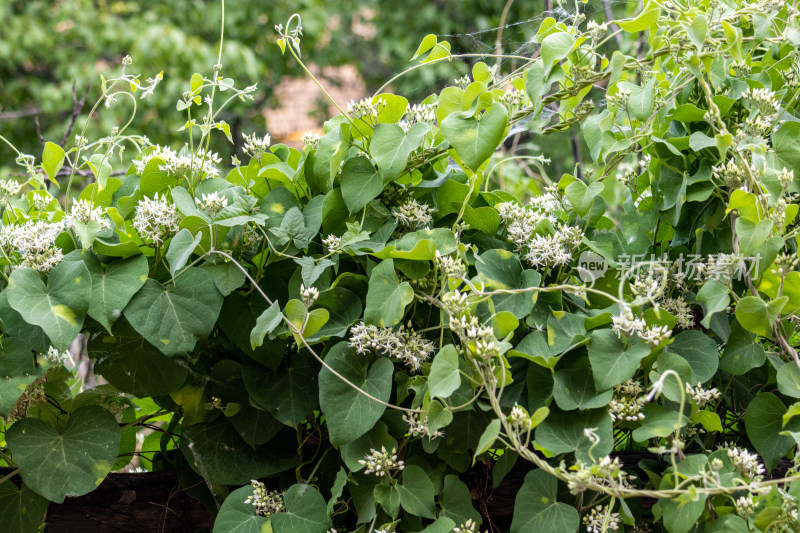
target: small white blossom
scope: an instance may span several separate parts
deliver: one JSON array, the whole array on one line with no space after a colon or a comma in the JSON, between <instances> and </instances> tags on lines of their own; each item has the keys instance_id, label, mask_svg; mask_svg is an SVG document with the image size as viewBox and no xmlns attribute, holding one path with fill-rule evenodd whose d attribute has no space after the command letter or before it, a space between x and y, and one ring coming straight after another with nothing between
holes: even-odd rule
<instances>
[{"instance_id":1,"label":"small white blossom","mask_svg":"<svg viewBox=\"0 0 800 533\"><path fill-rule=\"evenodd\" d=\"M251 484L253 488L253 494L246 499L243 503L256 507L256 516L268 517L274 514L285 510L283 494L277 491L267 491L265 484L251 479Z\"/></svg>"},{"instance_id":2,"label":"small white blossom","mask_svg":"<svg viewBox=\"0 0 800 533\"><path fill-rule=\"evenodd\" d=\"M45 360L52 364L60 364L72 366L74 365L70 352L67 350L62 353L58 351L54 346L50 346L47 352L44 356Z\"/></svg>"},{"instance_id":3,"label":"small white blossom","mask_svg":"<svg viewBox=\"0 0 800 533\"><path fill-rule=\"evenodd\" d=\"M56 222L36 221L31 220L20 226L4 226L0 231L0 244L7 254L15 252L19 255L20 261L18 265L11 268L30 268L46 273L62 261L63 253L61 249L55 245L55 240L65 229L63 221Z\"/></svg>"},{"instance_id":4,"label":"small white blossom","mask_svg":"<svg viewBox=\"0 0 800 533\"><path fill-rule=\"evenodd\" d=\"M639 333L639 337L645 342L652 347L655 347L666 341L671 335L672 331L666 326L652 326Z\"/></svg>"},{"instance_id":5,"label":"small white blossom","mask_svg":"<svg viewBox=\"0 0 800 533\"><path fill-rule=\"evenodd\" d=\"M620 517L619 513L611 512L610 508L606 505L599 505L591 509L591 512L583 517L582 521L586 528L586 533L598 533L606 531L615 531L619 530L620 522Z\"/></svg>"},{"instance_id":6,"label":"small white blossom","mask_svg":"<svg viewBox=\"0 0 800 533\"><path fill-rule=\"evenodd\" d=\"M750 452L746 449L740 447L732 446L727 448L727 454L737 471L743 478L750 479L755 479L765 474L765 467L759 461L758 455Z\"/></svg>"},{"instance_id":7,"label":"small white blossom","mask_svg":"<svg viewBox=\"0 0 800 533\"><path fill-rule=\"evenodd\" d=\"M392 213L399 225L407 227L413 231L429 228L433 220L432 218L433 208L426 204L422 204L413 198L409 200L393 209Z\"/></svg>"},{"instance_id":8,"label":"small white blossom","mask_svg":"<svg viewBox=\"0 0 800 533\"><path fill-rule=\"evenodd\" d=\"M308 308L312 306L319 296L319 290L313 286L308 288L301 284L300 289L301 300L303 301L304 305Z\"/></svg>"},{"instance_id":9,"label":"small white blossom","mask_svg":"<svg viewBox=\"0 0 800 533\"><path fill-rule=\"evenodd\" d=\"M219 212L227 206L229 200L224 196L220 196L216 191L209 194L202 194L202 200L198 198L195 198L195 202L207 215L213 219Z\"/></svg>"},{"instance_id":10,"label":"small white blossom","mask_svg":"<svg viewBox=\"0 0 800 533\"><path fill-rule=\"evenodd\" d=\"M243 151L253 158L259 161L262 159L263 154L268 151L271 139L270 134L266 134L262 137L259 137L254 134L248 135L244 134L243 136L244 142Z\"/></svg>"},{"instance_id":11,"label":"small white blossom","mask_svg":"<svg viewBox=\"0 0 800 533\"><path fill-rule=\"evenodd\" d=\"M364 473L369 474L373 473L378 477L383 477L391 474L391 471L404 470L404 461L399 460L394 448L391 452L387 452L386 448L382 445L381 450L371 449L364 459L357 461L362 465L366 467Z\"/></svg>"},{"instance_id":12,"label":"small white blossom","mask_svg":"<svg viewBox=\"0 0 800 533\"><path fill-rule=\"evenodd\" d=\"M16 196L20 191L23 185L14 180L6 180L2 179L4 180L0 180L0 202L5 202L10 198Z\"/></svg>"},{"instance_id":13,"label":"small white blossom","mask_svg":"<svg viewBox=\"0 0 800 533\"><path fill-rule=\"evenodd\" d=\"M407 423L409 427L408 432L411 437L426 437L430 439L440 438L444 436L444 432L440 430L432 431L429 426L427 416L423 417L416 413L409 413L402 416L403 420Z\"/></svg>"},{"instance_id":14,"label":"small white blossom","mask_svg":"<svg viewBox=\"0 0 800 533\"><path fill-rule=\"evenodd\" d=\"M105 215L103 208L100 207L94 208L90 201L86 200L78 200L72 204L69 214L65 218L66 226L72 230L76 230L76 224L80 224L87 225L92 222L97 223L99 227L99 231L103 231L110 228L110 224Z\"/></svg>"},{"instance_id":15,"label":"small white blossom","mask_svg":"<svg viewBox=\"0 0 800 533\"><path fill-rule=\"evenodd\" d=\"M309 146L311 149L315 149L319 146L320 135L317 134L310 131L308 131L303 134L302 141L305 146Z\"/></svg>"},{"instance_id":16,"label":"small white blossom","mask_svg":"<svg viewBox=\"0 0 800 533\"><path fill-rule=\"evenodd\" d=\"M647 326L645 320L641 318L635 318L631 309L628 305L621 304L620 315L612 316L612 329L617 335L621 339L635 335L641 335Z\"/></svg>"},{"instance_id":17,"label":"small white blossom","mask_svg":"<svg viewBox=\"0 0 800 533\"><path fill-rule=\"evenodd\" d=\"M157 193L153 199L145 198L138 203L133 221L133 225L142 239L155 245L162 245L165 240L178 232L180 219L176 206L168 202L165 196L160 198Z\"/></svg>"},{"instance_id":18,"label":"small white blossom","mask_svg":"<svg viewBox=\"0 0 800 533\"><path fill-rule=\"evenodd\" d=\"M322 242L329 252L334 253L340 253L341 241L341 237L336 236L332 234L324 238Z\"/></svg>"},{"instance_id":19,"label":"small white blossom","mask_svg":"<svg viewBox=\"0 0 800 533\"><path fill-rule=\"evenodd\" d=\"M421 364L429 359L435 348L434 344L412 329L406 329L402 324L398 330L390 328L380 328L374 325L367 326L363 321L351 328L349 344L359 353L367 353L374 350L392 358L397 359L405 363L408 368L414 371L419 370Z\"/></svg>"},{"instance_id":20,"label":"small white blossom","mask_svg":"<svg viewBox=\"0 0 800 533\"><path fill-rule=\"evenodd\" d=\"M687 383L686 386L686 392L700 409L709 403L718 399L721 395L717 388L704 389L700 382L694 387Z\"/></svg>"}]
</instances>

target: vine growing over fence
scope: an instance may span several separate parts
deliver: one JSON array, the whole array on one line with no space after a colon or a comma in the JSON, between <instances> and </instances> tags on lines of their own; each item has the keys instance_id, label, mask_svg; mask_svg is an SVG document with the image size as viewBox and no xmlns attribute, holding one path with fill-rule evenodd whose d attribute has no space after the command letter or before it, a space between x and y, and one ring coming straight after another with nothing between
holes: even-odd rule
<instances>
[{"instance_id":1,"label":"vine growing over fence","mask_svg":"<svg viewBox=\"0 0 800 533\"><path fill-rule=\"evenodd\" d=\"M797 460L800 366L796 347L800 289L796 244L800 162L800 71L798 11L785 1L681 3L649 2L613 24L585 20L578 7L571 20L544 19L536 36L540 49L514 72L500 72L478 61L469 76L416 104L388 91L341 107L320 136L307 135L302 150L271 144L269 135L245 135L245 155L224 166L214 146L232 139L219 110L254 93L223 76L222 51L210 77L195 74L175 107L188 140L180 151L129 133L125 124L94 141L77 134L69 149L47 142L41 157L15 153L25 175L2 180L0 412L6 421L2 460L15 469L0 482L0 509L11 531L36 531L50 503L90 492L111 472L135 460L146 470L189 467L205 485L217 532L475 532L497 528L474 504L462 474L479 461L488 466L494 487L524 461L534 464L519 490L510 529L514 533L585 531L791 531L799 528ZM591 159L526 200L489 186L489 175L502 165L543 154L495 156L515 127L540 135L570 129L578 132ZM103 81L102 105L132 105L156 90L161 75L142 81L127 57L118 76ZM84 391L70 364L68 349L80 334L105 384ZM447 41L425 36L410 67L473 58L452 55ZM300 17L278 27L280 51L303 64ZM88 168L95 178L73 197L75 170ZM624 464L625 450L650 453L635 465Z\"/></svg>"}]
</instances>

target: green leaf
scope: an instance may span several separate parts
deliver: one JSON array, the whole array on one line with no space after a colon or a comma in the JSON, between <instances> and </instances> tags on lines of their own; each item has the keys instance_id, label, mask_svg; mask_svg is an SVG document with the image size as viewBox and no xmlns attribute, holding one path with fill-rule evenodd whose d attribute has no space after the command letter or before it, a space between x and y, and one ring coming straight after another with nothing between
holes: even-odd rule
<instances>
[{"instance_id":1,"label":"green leaf","mask_svg":"<svg viewBox=\"0 0 800 533\"><path fill-rule=\"evenodd\" d=\"M714 412L705 410L700 410L691 415L691 422L696 425L701 425L707 431L722 431L722 426L720 416Z\"/></svg>"},{"instance_id":2,"label":"green leaf","mask_svg":"<svg viewBox=\"0 0 800 533\"><path fill-rule=\"evenodd\" d=\"M712 378L718 369L719 361L719 353L715 341L699 330L688 330L677 335L672 343L665 349L669 352L680 356L687 361L692 370L692 383L704 383Z\"/></svg>"},{"instance_id":3,"label":"green leaf","mask_svg":"<svg viewBox=\"0 0 800 533\"><path fill-rule=\"evenodd\" d=\"M263 345L264 339L266 335L271 333L281 322L283 317L280 306L278 301L275 302L260 314L256 321L255 327L251 330L250 337L251 348L254 350L258 347Z\"/></svg>"},{"instance_id":4,"label":"green leaf","mask_svg":"<svg viewBox=\"0 0 800 533\"><path fill-rule=\"evenodd\" d=\"M603 190L603 183L598 181L594 182L587 186L583 181L577 180L567 186L565 192L566 197L579 216L584 216L589 213L595 201Z\"/></svg>"},{"instance_id":5,"label":"green leaf","mask_svg":"<svg viewBox=\"0 0 800 533\"><path fill-rule=\"evenodd\" d=\"M688 496L683 499L679 497L661 500L662 512L664 525L669 533L687 533L692 530L705 509L707 495L702 493L693 498ZM670 489L674 486L670 483L671 477L665 476L660 486L660 489Z\"/></svg>"},{"instance_id":6,"label":"green leaf","mask_svg":"<svg viewBox=\"0 0 800 533\"><path fill-rule=\"evenodd\" d=\"M85 406L77 409L71 413L62 432L58 432L45 422L34 418L26 418L18 421L6 432L6 440L26 484L35 492L56 503L62 503L67 495L79 496L95 490L111 470L115 462L121 438L120 428L114 416L104 408L97 406Z\"/></svg>"},{"instance_id":7,"label":"green leaf","mask_svg":"<svg viewBox=\"0 0 800 533\"><path fill-rule=\"evenodd\" d=\"M192 351L200 337L209 334L215 324L223 302L222 296L217 289L209 272L198 268L186 269L176 280L174 284L166 288L153 279L148 279L124 310L124 315L134 329L166 355L175 355Z\"/></svg>"},{"instance_id":8,"label":"green leaf","mask_svg":"<svg viewBox=\"0 0 800 533\"><path fill-rule=\"evenodd\" d=\"M124 319L114 326L114 334L100 333L89 337L88 352L95 362L94 372L102 376L119 390L140 398L164 395L179 389L184 382L188 373L186 364L166 356L140 336Z\"/></svg>"},{"instance_id":9,"label":"green leaf","mask_svg":"<svg viewBox=\"0 0 800 533\"><path fill-rule=\"evenodd\" d=\"M369 324L375 324L381 327L389 327L398 324L404 316L406 306L414 299L414 292L408 282L400 283L394 268L393 260L388 259L382 261L379 265L373 268L370 279L364 315L365 322Z\"/></svg>"},{"instance_id":10,"label":"green leaf","mask_svg":"<svg viewBox=\"0 0 800 533\"><path fill-rule=\"evenodd\" d=\"M648 119L653 112L655 101L654 89L656 78L652 77L645 86L641 86L628 82L619 82L618 87L626 89L630 91L630 95L628 99L628 110L632 117L640 121L644 121Z\"/></svg>"},{"instance_id":11,"label":"green leaf","mask_svg":"<svg viewBox=\"0 0 800 533\"><path fill-rule=\"evenodd\" d=\"M591 342L588 348L588 357L593 370L592 374L597 390L604 390L609 389L631 378L639 367L640 361L650 354L650 348L644 343L638 343L625 350L621 341L611 329L600 329L594 331L591 336Z\"/></svg>"},{"instance_id":12,"label":"green leaf","mask_svg":"<svg viewBox=\"0 0 800 533\"><path fill-rule=\"evenodd\" d=\"M293 427L297 426L318 407L318 386L317 382L318 366L312 355L305 351L301 351L282 363L275 372L249 360L245 360L243 366L243 375L245 386L252 400L261 408L267 411L284 424Z\"/></svg>"},{"instance_id":13,"label":"green leaf","mask_svg":"<svg viewBox=\"0 0 800 533\"><path fill-rule=\"evenodd\" d=\"M139 255L128 259L111 261L104 269L94 254L87 253L82 256L91 276L91 296L88 311L88 315L105 327L110 333L112 324L121 316L123 310L144 284L147 278L149 265L145 256Z\"/></svg>"},{"instance_id":14,"label":"green leaf","mask_svg":"<svg viewBox=\"0 0 800 533\"><path fill-rule=\"evenodd\" d=\"M475 267L479 276L489 290L525 289L539 286L541 282L541 275L533 270L524 270L519 258L508 250L492 249L480 254L475 262ZM531 291L517 294L496 294L491 297L497 312L507 311L512 313L517 319L524 319L532 310L536 300L537 291Z\"/></svg>"},{"instance_id":15,"label":"green leaf","mask_svg":"<svg viewBox=\"0 0 800 533\"><path fill-rule=\"evenodd\" d=\"M391 484L380 484L375 486L373 492L375 500L391 518L397 517L400 509L400 494L398 484L393 483Z\"/></svg>"},{"instance_id":16,"label":"green leaf","mask_svg":"<svg viewBox=\"0 0 800 533\"><path fill-rule=\"evenodd\" d=\"M370 143L370 154L376 162L380 174L385 182L396 179L405 171L409 155L421 145L430 128L429 124L422 122L417 122L406 132L398 124L377 124L375 132Z\"/></svg>"},{"instance_id":17,"label":"green leaf","mask_svg":"<svg viewBox=\"0 0 800 533\"><path fill-rule=\"evenodd\" d=\"M551 408L551 413L535 430L535 439L538 445L556 454L575 452L577 459L586 463L592 463L592 457L598 459L610 453L614 445L612 422L607 410L600 409L572 412L566 412L556 408ZM592 444L583 431L588 428L594 428L600 439L599 443L592 449L590 458L589 451Z\"/></svg>"},{"instance_id":18,"label":"green leaf","mask_svg":"<svg viewBox=\"0 0 800 533\"><path fill-rule=\"evenodd\" d=\"M402 508L412 515L433 519L435 515L434 494L434 486L428 475L421 467L414 465L409 465L403 470L402 483L398 488Z\"/></svg>"},{"instance_id":19,"label":"green leaf","mask_svg":"<svg viewBox=\"0 0 800 533\"><path fill-rule=\"evenodd\" d=\"M324 366L319 372L319 397L321 409L327 420L330 440L336 446L353 441L371 429L385 410L385 406L364 395L343 381ZM389 359L379 358L373 365L369 364L371 357L357 353L344 342L340 342L329 351L324 361L335 371L363 391L384 402L388 402L392 388L393 365Z\"/></svg>"},{"instance_id":20,"label":"green leaf","mask_svg":"<svg viewBox=\"0 0 800 533\"><path fill-rule=\"evenodd\" d=\"M358 156L347 160L342 168L341 175L341 192L349 213L354 213L359 211L371 201L382 193L385 181L381 174L373 165L366 156ZM383 124L381 126L389 126Z\"/></svg>"},{"instance_id":21,"label":"green leaf","mask_svg":"<svg viewBox=\"0 0 800 533\"><path fill-rule=\"evenodd\" d=\"M490 449L500 434L501 428L501 421L498 419L493 419L485 429L480 438L473 457L473 465L477 457Z\"/></svg>"},{"instance_id":22,"label":"green leaf","mask_svg":"<svg viewBox=\"0 0 800 533\"><path fill-rule=\"evenodd\" d=\"M459 357L456 349L452 344L448 344L441 349L435 356L432 363L430 373L428 377L428 388L431 398L439 398L446 399L461 386L461 378L459 368Z\"/></svg>"},{"instance_id":23,"label":"green leaf","mask_svg":"<svg viewBox=\"0 0 800 533\"><path fill-rule=\"evenodd\" d=\"M711 319L713 314L725 310L730 302L728 287L717 279L711 278L703 284L697 294L697 301L703 305L704 311L704 317L701 323L704 327L709 328Z\"/></svg>"},{"instance_id":24,"label":"green leaf","mask_svg":"<svg viewBox=\"0 0 800 533\"><path fill-rule=\"evenodd\" d=\"M782 418L787 409L783 402L776 396L770 393L759 393L747 406L744 417L746 433L752 444L761 456L768 472L772 471L780 460L794 445L793 438L779 434L783 429Z\"/></svg>"},{"instance_id":25,"label":"green leaf","mask_svg":"<svg viewBox=\"0 0 800 533\"><path fill-rule=\"evenodd\" d=\"M316 259L310 256L306 256L294 260L296 263L301 266L301 276L303 283L306 288L312 287L314 283L325 271L329 267L334 265L335 263L329 259L325 258Z\"/></svg>"},{"instance_id":26,"label":"green leaf","mask_svg":"<svg viewBox=\"0 0 800 533\"><path fill-rule=\"evenodd\" d=\"M15 269L11 274L6 291L10 306L20 314L28 323L41 327L49 338L53 346L61 352L68 348L82 328L85 316L90 304L91 282L88 269L82 261L62 261L51 270L47 286L42 280L41 274L34 270L26 268Z\"/></svg>"},{"instance_id":27,"label":"green leaf","mask_svg":"<svg viewBox=\"0 0 800 533\"><path fill-rule=\"evenodd\" d=\"M777 377L778 390L785 395L794 398L800 398L800 370L794 361L789 361L778 369L776 379Z\"/></svg>"},{"instance_id":28,"label":"green leaf","mask_svg":"<svg viewBox=\"0 0 800 533\"><path fill-rule=\"evenodd\" d=\"M338 286L327 291L321 292L313 307L325 309L329 315L329 320L314 334L306 338L310 342L328 339L332 337L345 337L351 326L361 319L362 311L361 298L351 291Z\"/></svg>"},{"instance_id":29,"label":"green leaf","mask_svg":"<svg viewBox=\"0 0 800 533\"><path fill-rule=\"evenodd\" d=\"M243 440L233 425L224 419L218 419L214 421L198 423L183 427L180 443L180 448L190 466L201 476L211 482L232 485L244 484L251 480L274 475L292 468L297 462L296 452L291 444L291 439L281 438L281 434L277 435L274 440L258 448L254 449Z\"/></svg>"},{"instance_id":30,"label":"green leaf","mask_svg":"<svg viewBox=\"0 0 800 533\"><path fill-rule=\"evenodd\" d=\"M758 340L755 334L745 331L737 320L731 326L731 332L729 336L728 341L723 351L720 363L720 370L735 375L742 375L754 368L761 366L765 361L766 357L764 347Z\"/></svg>"},{"instance_id":31,"label":"green leaf","mask_svg":"<svg viewBox=\"0 0 800 533\"><path fill-rule=\"evenodd\" d=\"M571 411L577 409L588 409L605 407L610 401L614 392L610 389L598 392L595 387L595 381L592 373L588 368L565 368L554 372L554 379L553 396L559 408L565 411ZM597 372L605 373L601 366Z\"/></svg>"},{"instance_id":32,"label":"green leaf","mask_svg":"<svg viewBox=\"0 0 800 533\"><path fill-rule=\"evenodd\" d=\"M202 233L198 233L195 237L188 229L183 228L170 240L170 244L166 254L166 258L169 265L170 274L173 276L181 269L185 266L194 251L200 243L202 239Z\"/></svg>"},{"instance_id":33,"label":"green leaf","mask_svg":"<svg viewBox=\"0 0 800 533\"><path fill-rule=\"evenodd\" d=\"M773 225L772 219L765 219L757 223L745 218L737 218L735 223L736 233L739 240L740 253L746 256L753 255L768 238Z\"/></svg>"},{"instance_id":34,"label":"green leaf","mask_svg":"<svg viewBox=\"0 0 800 533\"><path fill-rule=\"evenodd\" d=\"M271 517L274 533L325 533L331 525L327 515L327 508L325 500L317 489L309 485L295 484L290 487L284 495L284 503L286 510Z\"/></svg>"},{"instance_id":35,"label":"green leaf","mask_svg":"<svg viewBox=\"0 0 800 533\"><path fill-rule=\"evenodd\" d=\"M0 485L0 521L3 525L3 530L7 533L37 533L49 505L49 501L31 490L24 484L18 489L13 482L7 481Z\"/></svg>"},{"instance_id":36,"label":"green leaf","mask_svg":"<svg viewBox=\"0 0 800 533\"><path fill-rule=\"evenodd\" d=\"M42 157L42 166L47 176L51 181L55 181L56 176L63 166L65 158L65 152L61 146L51 142L47 142L43 150Z\"/></svg>"},{"instance_id":37,"label":"green leaf","mask_svg":"<svg viewBox=\"0 0 800 533\"><path fill-rule=\"evenodd\" d=\"M735 313L736 318L743 328L760 336L765 337L772 337L772 325L778 317L783 305L788 301L788 297L783 297L773 300L768 304L759 297L753 296L747 296L738 301L736 306Z\"/></svg>"},{"instance_id":38,"label":"green leaf","mask_svg":"<svg viewBox=\"0 0 800 533\"><path fill-rule=\"evenodd\" d=\"M623 20L618 22L619 26L625 31L629 33L636 33L650 28L656 24L659 18L661 9L659 5L653 5L648 3L640 14L633 18L628 20Z\"/></svg>"},{"instance_id":39,"label":"green leaf","mask_svg":"<svg viewBox=\"0 0 800 533\"><path fill-rule=\"evenodd\" d=\"M341 454L343 462L351 472L359 472L366 467L358 462L368 455L372 449L379 450L385 448L388 452L397 448L397 441L389 435L387 426L383 422L379 421L370 430L356 440L341 446Z\"/></svg>"},{"instance_id":40,"label":"green leaf","mask_svg":"<svg viewBox=\"0 0 800 533\"><path fill-rule=\"evenodd\" d=\"M644 405L643 412L645 416L641 426L635 429L632 434L633 439L638 442L642 442L655 437L666 437L675 432L676 426L679 428L687 424L689 420L686 416L661 405L653 403Z\"/></svg>"},{"instance_id":41,"label":"green leaf","mask_svg":"<svg viewBox=\"0 0 800 533\"><path fill-rule=\"evenodd\" d=\"M112 166L108 160L108 156L104 154L94 154L88 159L87 163L91 170L97 183L98 190L101 191L105 188L112 171Z\"/></svg>"},{"instance_id":42,"label":"green leaf","mask_svg":"<svg viewBox=\"0 0 800 533\"><path fill-rule=\"evenodd\" d=\"M544 63L544 75L548 76L553 68L554 64L560 61L566 57L572 49L575 43L575 38L569 33L560 31L551 33L544 38L541 45L540 55Z\"/></svg>"},{"instance_id":43,"label":"green leaf","mask_svg":"<svg viewBox=\"0 0 800 533\"><path fill-rule=\"evenodd\" d=\"M273 234L275 238L275 246L282 246L291 243L300 249L305 249L317 232L312 228L307 228L304 216L297 207L293 207L286 212L279 227L273 227L269 228L269 232Z\"/></svg>"},{"instance_id":44,"label":"green leaf","mask_svg":"<svg viewBox=\"0 0 800 533\"><path fill-rule=\"evenodd\" d=\"M244 501L253 495L253 485L246 485L230 493L221 506L214 522L214 533L271 533L272 531L269 518L256 515L256 507Z\"/></svg>"},{"instance_id":45,"label":"green leaf","mask_svg":"<svg viewBox=\"0 0 800 533\"><path fill-rule=\"evenodd\" d=\"M465 111L451 113L441 122L441 131L445 138L453 147L466 166L475 172L489 158L503 139L508 119L508 112L503 105L495 103L479 119L475 117L473 112Z\"/></svg>"},{"instance_id":46,"label":"green leaf","mask_svg":"<svg viewBox=\"0 0 800 533\"><path fill-rule=\"evenodd\" d=\"M480 515L473 506L470 490L465 483L460 480L457 475L447 475L444 479L443 487L439 496L439 504L442 510L439 516L450 518L457 524L461 524L471 519L478 525L482 524L482 520Z\"/></svg>"},{"instance_id":47,"label":"green leaf","mask_svg":"<svg viewBox=\"0 0 800 533\"><path fill-rule=\"evenodd\" d=\"M789 170L793 170L796 177L800 175L800 123L792 121L786 121L779 126L771 135L772 145L778 160L782 166L786 166Z\"/></svg>"},{"instance_id":48,"label":"green leaf","mask_svg":"<svg viewBox=\"0 0 800 533\"><path fill-rule=\"evenodd\" d=\"M536 469L529 472L525 477L523 484L516 497L511 528L511 533L562 533L576 531L580 524L578 512L572 505L557 501L558 485L558 480L553 476L541 470Z\"/></svg>"}]
</instances>

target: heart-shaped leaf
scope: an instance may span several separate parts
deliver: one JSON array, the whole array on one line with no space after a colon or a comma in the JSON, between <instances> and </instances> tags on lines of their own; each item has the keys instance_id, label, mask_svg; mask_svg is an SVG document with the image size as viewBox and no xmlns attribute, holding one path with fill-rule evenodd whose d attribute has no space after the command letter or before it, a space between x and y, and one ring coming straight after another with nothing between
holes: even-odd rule
<instances>
[{"instance_id":1,"label":"heart-shaped leaf","mask_svg":"<svg viewBox=\"0 0 800 533\"><path fill-rule=\"evenodd\" d=\"M214 523L214 533L267 533L271 531L269 518L262 516L256 515L256 508L251 504L244 501L253 496L253 485L246 485L229 494L220 508Z\"/></svg>"},{"instance_id":2,"label":"heart-shaped leaf","mask_svg":"<svg viewBox=\"0 0 800 533\"><path fill-rule=\"evenodd\" d=\"M285 512L278 513L272 516L271 520L274 533L325 533L331 525L327 515L327 508L325 500L317 489L308 485L297 484L290 487L284 495Z\"/></svg>"},{"instance_id":3,"label":"heart-shaped leaf","mask_svg":"<svg viewBox=\"0 0 800 533\"><path fill-rule=\"evenodd\" d=\"M24 485L19 489L10 480L0 484L0 521L3 525L3 530L7 533L33 533L39 531L39 527L50 502Z\"/></svg>"},{"instance_id":4,"label":"heart-shaped leaf","mask_svg":"<svg viewBox=\"0 0 800 533\"><path fill-rule=\"evenodd\" d=\"M49 338L53 346L61 352L66 350L81 330L85 316L90 304L91 280L88 269L82 261L62 261L51 270L47 285L43 281L40 272L26 268L17 269L11 274L6 291L10 306L20 314L28 323L41 327Z\"/></svg>"},{"instance_id":5,"label":"heart-shaped leaf","mask_svg":"<svg viewBox=\"0 0 800 533\"><path fill-rule=\"evenodd\" d=\"M385 410L385 406L362 394L329 370L323 366L319 374L320 405L322 411L326 416L331 443L335 445L345 444L354 440L370 430L382 415ZM365 354L359 354L345 342L340 342L331 349L326 356L325 361L333 370L370 395L384 402L388 401L392 387L393 365L389 359L381 358L370 366L371 357Z\"/></svg>"},{"instance_id":6,"label":"heart-shaped leaf","mask_svg":"<svg viewBox=\"0 0 800 533\"><path fill-rule=\"evenodd\" d=\"M447 116L441 123L441 131L445 138L453 147L466 166L475 171L488 159L502 140L508 120L508 112L503 105L495 103L481 117L476 117L474 112L469 111L455 112Z\"/></svg>"},{"instance_id":7,"label":"heart-shaped leaf","mask_svg":"<svg viewBox=\"0 0 800 533\"><path fill-rule=\"evenodd\" d=\"M140 255L124 260L113 261L104 269L94 254L86 253L83 258L91 276L92 286L88 315L95 319L110 332L111 326L119 317L131 299L143 285L147 279L148 269L148 263L146 257Z\"/></svg>"},{"instance_id":8,"label":"heart-shaped leaf","mask_svg":"<svg viewBox=\"0 0 800 533\"><path fill-rule=\"evenodd\" d=\"M174 285L166 288L153 279L148 279L142 288L133 298L124 311L125 316L136 331L166 355L174 355L191 351L200 337L208 334L214 326L224 299L214 284L212 276L206 269L191 268L184 271L175 281Z\"/></svg>"},{"instance_id":9,"label":"heart-shaped leaf","mask_svg":"<svg viewBox=\"0 0 800 533\"><path fill-rule=\"evenodd\" d=\"M578 512L573 506L557 501L558 482L555 477L541 470L533 470L526 475L522 487L517 494L511 528L511 533L559 533L578 530L580 522Z\"/></svg>"},{"instance_id":10,"label":"heart-shaped leaf","mask_svg":"<svg viewBox=\"0 0 800 533\"><path fill-rule=\"evenodd\" d=\"M114 416L104 408L97 406L84 406L72 412L63 431L59 433L44 421L33 418L25 418L15 423L6 434L6 440L26 484L37 493L56 503L62 503L67 495L80 496L96 489L113 467L119 447L121 435L120 428Z\"/></svg>"}]
</instances>

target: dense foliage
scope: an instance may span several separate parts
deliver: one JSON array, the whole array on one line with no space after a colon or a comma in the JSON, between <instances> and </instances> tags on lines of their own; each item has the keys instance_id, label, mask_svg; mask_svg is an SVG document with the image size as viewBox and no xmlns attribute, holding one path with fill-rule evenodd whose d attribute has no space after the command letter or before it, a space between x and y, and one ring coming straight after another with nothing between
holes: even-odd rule
<instances>
[{"instance_id":1,"label":"dense foliage","mask_svg":"<svg viewBox=\"0 0 800 533\"><path fill-rule=\"evenodd\" d=\"M799 529L796 449L800 438L800 360L796 351L800 280L796 251L800 126L796 109L800 85L800 25L795 7L773 0L736 4L717 1L688 5L648 2L631 17L608 25L585 21L579 9L568 22L545 18L534 38L539 47L522 68L506 74L476 62L469 76L416 104L389 92L349 105L326 123L324 137L307 136L302 150L271 144L268 136L245 135L245 157L224 170L215 146L231 141L230 125L218 118L228 102L250 99L255 88L237 88L218 60L210 77L194 74L177 104L187 141L182 149L148 144L121 124L96 141L80 136L74 149L48 142L40 158L16 154L28 180L0 182L3 197L0 414L6 419L4 461L15 470L0 485L0 512L9 531L36 531L49 502L91 492L109 472L136 460L144 469L192 468L186 484L206 480L201 497L217 512L215 532L323 533L327 531L475 532L494 527L474 506L463 474L477 462L486 464L496 487L513 468L533 463L516 497L511 533L591 531L791 531ZM499 161L491 157L518 124L543 134L572 129L583 138L592 160L526 202L488 184ZM98 109L158 92L158 78L133 75L128 57L120 74L104 79ZM82 391L64 352L81 333L105 385ZM419 64L457 61L449 43L428 35L413 56ZM302 64L298 16L278 28L280 50ZM57 178L63 166L90 170L94 179L73 198L73 176ZM631 50L609 52L610 30L633 38ZM142 148L130 164L118 164L121 146ZM644 458L630 466L621 459L631 449Z\"/></svg>"}]
</instances>

